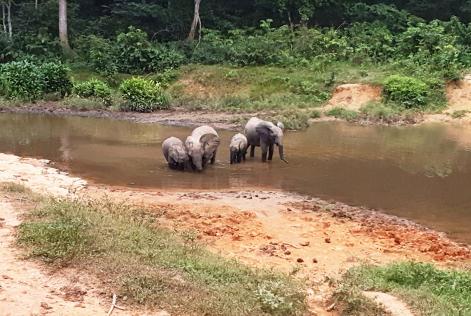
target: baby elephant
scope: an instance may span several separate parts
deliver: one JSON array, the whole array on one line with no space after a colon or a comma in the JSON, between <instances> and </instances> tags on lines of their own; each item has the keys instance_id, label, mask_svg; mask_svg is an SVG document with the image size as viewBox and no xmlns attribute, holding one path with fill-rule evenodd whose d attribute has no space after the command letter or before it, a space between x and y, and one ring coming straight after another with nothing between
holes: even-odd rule
<instances>
[{"instance_id":1,"label":"baby elephant","mask_svg":"<svg viewBox=\"0 0 471 316\"><path fill-rule=\"evenodd\" d=\"M167 161L169 166L172 169L181 170L190 169L190 160L187 152L183 142L179 139L175 137L170 137L165 140L162 144L163 155Z\"/></svg>"},{"instance_id":2,"label":"baby elephant","mask_svg":"<svg viewBox=\"0 0 471 316\"><path fill-rule=\"evenodd\" d=\"M246 136L240 133L238 133L232 137L230 145L230 164L239 163L243 160L245 161L246 157L247 145L248 144Z\"/></svg>"}]
</instances>

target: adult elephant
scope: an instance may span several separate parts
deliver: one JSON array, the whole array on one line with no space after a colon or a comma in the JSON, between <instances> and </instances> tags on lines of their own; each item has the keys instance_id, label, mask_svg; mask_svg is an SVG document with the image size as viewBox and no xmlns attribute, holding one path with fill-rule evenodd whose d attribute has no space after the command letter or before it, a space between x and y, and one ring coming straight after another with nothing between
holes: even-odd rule
<instances>
[{"instance_id":1,"label":"adult elephant","mask_svg":"<svg viewBox=\"0 0 471 316\"><path fill-rule=\"evenodd\" d=\"M275 143L278 146L280 159L287 163L287 162L284 156L283 137L283 132L282 128L283 126L280 122L276 125L271 122L262 120L253 116L245 126L245 134L247 138L248 144L251 148L250 153L250 157L254 157L255 146L260 146L262 151L262 161L266 162L268 153L268 160L272 160L274 147Z\"/></svg>"},{"instance_id":2,"label":"adult elephant","mask_svg":"<svg viewBox=\"0 0 471 316\"><path fill-rule=\"evenodd\" d=\"M202 126L193 130L192 134L186 140L185 145L193 166L196 170L201 171L205 167L208 162L214 164L216 157L217 150L220 143L220 140L218 134L212 127L208 126Z\"/></svg>"}]
</instances>

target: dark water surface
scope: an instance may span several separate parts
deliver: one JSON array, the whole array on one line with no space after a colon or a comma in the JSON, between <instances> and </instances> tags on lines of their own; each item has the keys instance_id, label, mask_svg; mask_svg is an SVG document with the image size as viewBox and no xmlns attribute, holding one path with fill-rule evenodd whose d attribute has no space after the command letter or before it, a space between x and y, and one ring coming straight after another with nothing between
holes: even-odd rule
<instances>
[{"instance_id":1,"label":"dark water surface","mask_svg":"<svg viewBox=\"0 0 471 316\"><path fill-rule=\"evenodd\" d=\"M191 132L190 128L162 126L155 124L142 124L104 119L15 114L0 114L0 151L23 156L39 157L49 159L67 168L72 174L104 184L152 188L180 188L213 189L258 187L281 189L344 202L349 204L380 208L389 213L411 219L428 226L449 233L451 237L471 244L471 125L459 126L432 124L415 127L393 127L363 126L329 122L315 124L306 131L287 133L285 151L290 165L285 164L276 158L272 163L264 164L260 163L260 150L256 150L256 159L240 165L229 165L228 143L234 132L220 131L222 140L217 163L200 174L177 172L168 169L161 154L161 142L170 135L184 139Z\"/></svg>"}]
</instances>

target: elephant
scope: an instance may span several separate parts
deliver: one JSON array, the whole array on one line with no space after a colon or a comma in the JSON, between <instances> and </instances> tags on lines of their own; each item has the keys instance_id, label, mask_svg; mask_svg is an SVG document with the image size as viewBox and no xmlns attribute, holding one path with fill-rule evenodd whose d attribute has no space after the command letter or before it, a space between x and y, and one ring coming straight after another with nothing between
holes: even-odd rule
<instances>
[{"instance_id":1,"label":"elephant","mask_svg":"<svg viewBox=\"0 0 471 316\"><path fill-rule=\"evenodd\" d=\"M255 147L260 146L262 150L262 161L266 162L268 153L268 160L272 160L274 147L275 143L278 146L280 159L286 163L288 163L284 156L283 137L283 124L280 122L276 125L268 121L265 121L255 117L252 117L245 126L245 134L248 140L248 144L251 148L250 153L250 157L254 157Z\"/></svg>"},{"instance_id":2,"label":"elephant","mask_svg":"<svg viewBox=\"0 0 471 316\"><path fill-rule=\"evenodd\" d=\"M231 164L235 163L239 163L243 160L244 162L246 158L247 144L247 140L246 136L240 133L238 133L232 137L230 144L230 162Z\"/></svg>"},{"instance_id":3,"label":"elephant","mask_svg":"<svg viewBox=\"0 0 471 316\"><path fill-rule=\"evenodd\" d=\"M162 148L163 154L168 164L171 169L181 170L190 169L190 158L185 147L184 143L179 139L175 137L168 137L162 144Z\"/></svg>"},{"instance_id":4,"label":"elephant","mask_svg":"<svg viewBox=\"0 0 471 316\"><path fill-rule=\"evenodd\" d=\"M206 166L208 162L214 164L216 157L217 150L220 143L220 139L218 134L212 127L208 126L201 126L193 130L192 134L186 139L185 144L191 162L194 169L201 171Z\"/></svg>"}]
</instances>

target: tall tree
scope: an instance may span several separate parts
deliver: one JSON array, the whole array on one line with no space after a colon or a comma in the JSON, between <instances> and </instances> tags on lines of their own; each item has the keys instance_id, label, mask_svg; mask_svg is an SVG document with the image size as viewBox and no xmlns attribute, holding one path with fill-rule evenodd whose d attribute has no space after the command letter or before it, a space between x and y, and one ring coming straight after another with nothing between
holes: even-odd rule
<instances>
[{"instance_id":1,"label":"tall tree","mask_svg":"<svg viewBox=\"0 0 471 316\"><path fill-rule=\"evenodd\" d=\"M66 56L70 56L72 55L72 51L69 43L68 36L67 10L67 1L65 0L59 0L59 33L60 43L62 47L63 51L63 52Z\"/></svg>"},{"instance_id":2,"label":"tall tree","mask_svg":"<svg viewBox=\"0 0 471 316\"><path fill-rule=\"evenodd\" d=\"M187 40L192 41L195 39L195 35L198 27L198 33L200 38L201 34L201 29L202 27L200 15L200 6L201 0L194 0L194 15L193 20L189 34L187 38Z\"/></svg>"},{"instance_id":3,"label":"tall tree","mask_svg":"<svg viewBox=\"0 0 471 316\"><path fill-rule=\"evenodd\" d=\"M2 10L2 16L3 32L10 38L12 38L13 32L12 27L11 12L12 0L3 0L5 1L0 1L1 2Z\"/></svg>"}]
</instances>

